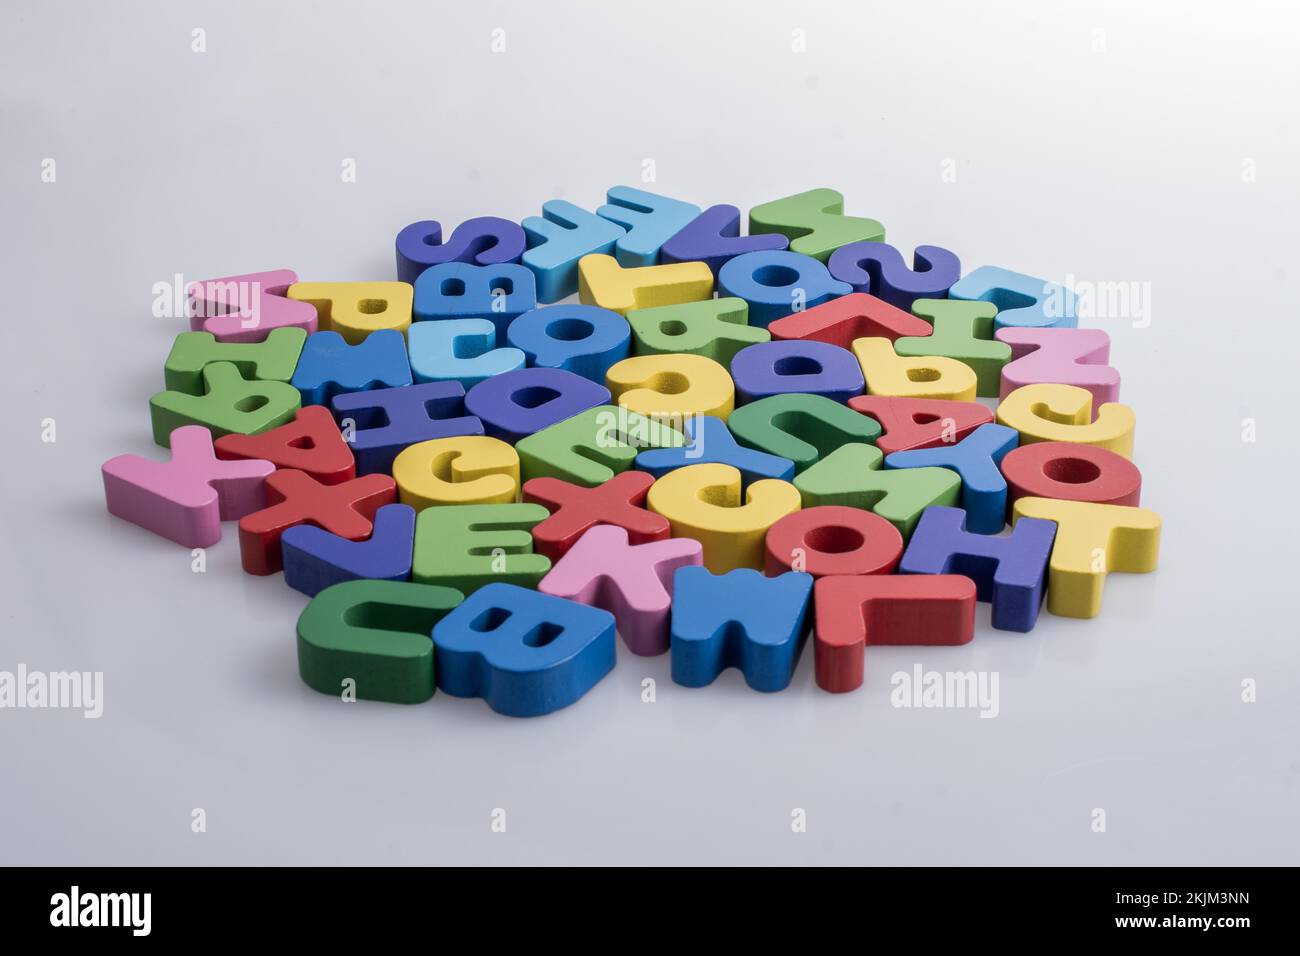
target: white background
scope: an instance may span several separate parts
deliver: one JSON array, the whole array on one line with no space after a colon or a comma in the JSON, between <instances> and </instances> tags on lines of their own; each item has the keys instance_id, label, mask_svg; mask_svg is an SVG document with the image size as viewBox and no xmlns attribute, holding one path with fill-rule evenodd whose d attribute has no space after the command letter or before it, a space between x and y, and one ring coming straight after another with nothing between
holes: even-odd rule
<instances>
[{"instance_id":1,"label":"white background","mask_svg":"<svg viewBox=\"0 0 1300 956\"><path fill-rule=\"evenodd\" d=\"M0 669L103 670L106 711L97 722L70 711L0 710L0 862L13 863L1154 863L1300 863L1295 476L1296 408L1297 16L1291 4L472 3L468 4L67 3L7 2L0 31L4 442ZM750 205L820 185L844 192L848 211L879 219L899 247L939 243L963 258L1061 281L1150 283L1151 324L1105 319L1125 401L1135 407L1144 502L1166 521L1159 571L1110 577L1098 620L1043 618L1030 635L991 631L982 605L974 644L956 648L869 648L863 689L836 697L814 687L810 647L788 692L757 695L733 671L702 691L673 686L667 658L635 659L621 647L617 669L573 708L526 722L441 694L425 705L345 704L309 690L297 677L293 625L306 598L274 579L241 574L233 525L196 575L187 551L105 513L98 465L119 452L153 454L147 403L180 320L152 317L154 283L291 267L305 280L393 279L393 236L413 219L522 218L557 196L593 209L611 184L641 184L643 159L655 161L657 191L701 204ZM1001 714L891 708L889 676L920 661L928 669L998 671ZM492 809L507 810L507 832L490 832ZM207 53L191 52L193 28L206 30ZM57 442L41 443L44 418L57 420ZM1257 681L1258 703L1242 702L1242 680ZM643 678L657 681L657 702L641 702ZM191 833L191 810L202 807L209 829ZM57 182L41 182L43 159L57 160ZM791 832L793 809L807 812L807 833ZM1092 832L1093 808L1107 812L1107 832ZM356 160L357 182L340 181L345 158Z\"/></svg>"}]
</instances>

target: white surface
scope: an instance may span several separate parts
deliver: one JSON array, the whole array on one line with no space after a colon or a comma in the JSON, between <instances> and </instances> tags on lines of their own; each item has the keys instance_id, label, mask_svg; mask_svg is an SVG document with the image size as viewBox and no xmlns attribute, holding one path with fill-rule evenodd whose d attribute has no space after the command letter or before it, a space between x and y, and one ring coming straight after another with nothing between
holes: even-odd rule
<instances>
[{"instance_id":1,"label":"white surface","mask_svg":"<svg viewBox=\"0 0 1300 956\"><path fill-rule=\"evenodd\" d=\"M796 4L404 4L354 11L330 4L72 4L6 3L0 35L5 333L1 669L103 670L106 712L1 710L0 861L11 863L676 863L1297 863L1300 784L1294 510L1297 320L1295 305L1297 14L1291 5L1130 5ZM753 204L817 185L841 189L850 211L882 220L894 244L938 243L958 251L966 270L987 262L1057 280L1151 283L1152 323L1107 322L1126 401L1136 408L1145 504L1165 517L1161 568L1150 576L1112 576L1098 620L1043 619L1030 635L992 632L982 605L975 643L958 649L869 648L865 688L839 697L815 689L808 647L791 690L773 697L749 692L734 671L704 691L673 686L667 660L619 656L617 670L576 706L549 718L517 722L441 693L425 706L345 705L307 689L296 675L293 623L305 600L281 581L240 574L233 526L197 575L186 551L105 513L98 465L118 452L152 453L147 404L180 321L151 317L153 283L291 266L305 279L392 279L394 234L412 219L533 215L552 196L593 208L611 184L639 185L643 158L655 161L658 192L701 203ZM929 669L998 671L1001 715L891 708L889 676L918 662ZM657 703L641 703L642 678L657 680ZM190 832L192 808L207 811L207 833ZM507 810L507 833L490 832L492 809ZM357 183L339 181L343 158L356 159ZM43 418L57 420L57 443L40 442ZM207 53L190 52L194 27L207 30ZM1258 681L1258 703L1240 701L1245 678ZM57 160L57 182L41 183L43 158ZM1091 832L1092 809L1106 809L1107 833ZM807 833L791 832L792 809L807 811ZM505 29L506 53L490 52L493 28ZM1258 441L1242 442L1242 419L1255 418ZM792 53L792 30L806 30L807 52ZM941 180L944 159L956 160L957 183Z\"/></svg>"}]
</instances>

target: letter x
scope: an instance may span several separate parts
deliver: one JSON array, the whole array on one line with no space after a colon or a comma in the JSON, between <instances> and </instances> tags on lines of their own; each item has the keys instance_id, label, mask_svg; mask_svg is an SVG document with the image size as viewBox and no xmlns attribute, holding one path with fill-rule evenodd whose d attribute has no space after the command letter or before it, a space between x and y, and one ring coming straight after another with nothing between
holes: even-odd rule
<instances>
[{"instance_id":1,"label":"letter x","mask_svg":"<svg viewBox=\"0 0 1300 956\"><path fill-rule=\"evenodd\" d=\"M284 531L296 525L310 524L352 541L362 541L372 533L375 513L382 505L396 503L396 485L391 475L371 474L333 485L324 485L302 471L282 468L266 478L267 507L242 518L239 523L241 559L244 570L250 574L267 575L282 569L281 537Z\"/></svg>"},{"instance_id":2,"label":"letter x","mask_svg":"<svg viewBox=\"0 0 1300 956\"><path fill-rule=\"evenodd\" d=\"M535 550L557 562L587 530L598 524L613 525L627 530L629 543L638 544L670 538L670 527L667 519L644 508L647 492L655 480L652 475L638 471L625 471L597 486L588 488L550 477L534 478L525 483L522 490L523 501L542 504L552 512L551 516L533 528Z\"/></svg>"}]
</instances>

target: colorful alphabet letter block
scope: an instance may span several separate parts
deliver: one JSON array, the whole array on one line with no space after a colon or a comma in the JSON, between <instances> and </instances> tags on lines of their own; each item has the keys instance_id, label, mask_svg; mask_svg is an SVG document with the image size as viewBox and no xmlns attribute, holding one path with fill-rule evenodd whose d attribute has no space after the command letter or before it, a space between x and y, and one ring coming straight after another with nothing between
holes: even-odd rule
<instances>
[{"instance_id":1,"label":"colorful alphabet letter block","mask_svg":"<svg viewBox=\"0 0 1300 956\"><path fill-rule=\"evenodd\" d=\"M853 355L845 350L823 342L792 340L756 344L738 352L731 364L731 377L735 384L739 401L743 404L767 397L789 393L815 394L841 403L863 392L864 384L862 372Z\"/></svg>"},{"instance_id":2,"label":"colorful alphabet letter block","mask_svg":"<svg viewBox=\"0 0 1300 956\"><path fill-rule=\"evenodd\" d=\"M913 266L909 269L901 252L893 246L883 242L863 241L848 244L837 249L829 256L828 267L833 277L851 285L855 292L870 293L900 309L909 309L916 298L946 299L948 289L960 278L960 261L956 255L943 247L923 245L914 249Z\"/></svg>"},{"instance_id":3,"label":"colorful alphabet letter block","mask_svg":"<svg viewBox=\"0 0 1300 956\"><path fill-rule=\"evenodd\" d=\"M931 334L923 337L903 337L894 342L896 355L912 358L930 355L951 358L967 366L976 375L976 396L993 397L999 394L1002 370L1012 355L1011 347L1001 341L993 341L993 325L996 309L991 303L940 299L918 299L912 305L913 312L933 325Z\"/></svg>"},{"instance_id":4,"label":"colorful alphabet letter block","mask_svg":"<svg viewBox=\"0 0 1300 956\"><path fill-rule=\"evenodd\" d=\"M1089 390L1077 386L1057 384L1035 384L1021 387L1010 394L999 404L996 414L997 423L1017 430L1022 444L1047 441L1068 442L1105 448L1127 458L1132 458L1136 417L1130 406L1118 403L1101 404L1093 418L1093 396Z\"/></svg>"},{"instance_id":5,"label":"colorful alphabet letter block","mask_svg":"<svg viewBox=\"0 0 1300 956\"><path fill-rule=\"evenodd\" d=\"M860 364L869 394L903 398L922 398L955 401L971 401L976 397L978 380L975 372L966 364L954 359L938 355L908 356L896 351L895 344L884 338L861 338L853 343L852 349Z\"/></svg>"},{"instance_id":6,"label":"colorful alphabet letter block","mask_svg":"<svg viewBox=\"0 0 1300 956\"><path fill-rule=\"evenodd\" d=\"M662 420L681 421L692 416L715 416L725 421L733 411L735 400L733 383L725 368L713 360L700 355L647 355L625 359L610 368L606 376L606 385L618 405L640 415L657 417Z\"/></svg>"},{"instance_id":7,"label":"colorful alphabet letter block","mask_svg":"<svg viewBox=\"0 0 1300 956\"><path fill-rule=\"evenodd\" d=\"M729 666L740 670L748 687L761 692L777 692L789 686L806 636L813 579L807 574L790 572L770 578L751 568L739 568L718 576L700 566L680 567L675 574L671 628L671 674L675 683L689 687L704 687L714 682Z\"/></svg>"},{"instance_id":8,"label":"colorful alphabet letter block","mask_svg":"<svg viewBox=\"0 0 1300 956\"><path fill-rule=\"evenodd\" d=\"M875 575L831 576L817 580L814 591L815 616L814 647L816 683L823 689L835 693L849 692L861 686L864 676L866 645L961 645L973 640L976 585L969 577L955 575Z\"/></svg>"},{"instance_id":9,"label":"colorful alphabet letter block","mask_svg":"<svg viewBox=\"0 0 1300 956\"><path fill-rule=\"evenodd\" d=\"M1057 523L1057 531L1049 564L1048 609L1053 615L1090 619L1100 612L1103 585L1109 572L1146 573L1154 570L1158 559L1161 524L1160 516L1149 509L1087 502L1025 497L1015 502L1013 520L1017 526L1024 519L1040 519Z\"/></svg>"},{"instance_id":10,"label":"colorful alphabet letter block","mask_svg":"<svg viewBox=\"0 0 1300 956\"><path fill-rule=\"evenodd\" d=\"M511 263L479 266L463 262L449 262L429 267L421 274L414 284L413 310L416 321L433 321L449 319L487 318L496 326L498 341L504 339L509 325L517 316L536 307L537 299L533 273L522 265Z\"/></svg>"},{"instance_id":11,"label":"colorful alphabet letter block","mask_svg":"<svg viewBox=\"0 0 1300 956\"><path fill-rule=\"evenodd\" d=\"M435 651L431 635L436 624L463 601L461 593L449 588L382 580L348 580L317 592L298 619L297 632L299 671L304 682L314 690L337 697L350 690L356 698L410 704L429 700L435 692Z\"/></svg>"},{"instance_id":12,"label":"colorful alphabet letter block","mask_svg":"<svg viewBox=\"0 0 1300 956\"><path fill-rule=\"evenodd\" d=\"M313 283L296 283L288 288L286 295L291 299L308 303L317 310L319 330L337 333L350 345L358 345L374 332L387 329L404 335L412 322L413 287L405 282L317 282Z\"/></svg>"},{"instance_id":13,"label":"colorful alphabet letter block","mask_svg":"<svg viewBox=\"0 0 1300 956\"><path fill-rule=\"evenodd\" d=\"M194 395L203 395L202 370L212 363L223 362L232 363L246 380L290 383L308 334L300 328L279 328L271 331L264 340L256 342L219 341L208 332L190 332L178 334L164 367L164 384L167 389Z\"/></svg>"},{"instance_id":14,"label":"colorful alphabet letter block","mask_svg":"<svg viewBox=\"0 0 1300 956\"><path fill-rule=\"evenodd\" d=\"M397 276L400 281L413 284L428 267L448 262L466 262L480 267L518 262L526 246L526 237L520 224L496 217L479 217L466 220L455 229L447 241L443 242L441 224L435 220L417 221L403 228L396 237Z\"/></svg>"},{"instance_id":15,"label":"colorful alphabet letter block","mask_svg":"<svg viewBox=\"0 0 1300 956\"><path fill-rule=\"evenodd\" d=\"M848 285L833 279L824 264L812 258L789 251L765 251L746 253L729 259L718 272L718 296L741 298L749 304L749 324L765 328L782 317L813 307L851 291Z\"/></svg>"},{"instance_id":16,"label":"colorful alphabet letter block","mask_svg":"<svg viewBox=\"0 0 1300 956\"><path fill-rule=\"evenodd\" d=\"M187 287L187 302L193 331L210 333L220 342L260 342L276 329L291 328L310 334L318 331L317 310L308 303L299 302L287 297L288 289L299 281L293 270L283 269L198 281Z\"/></svg>"},{"instance_id":17,"label":"colorful alphabet letter block","mask_svg":"<svg viewBox=\"0 0 1300 956\"><path fill-rule=\"evenodd\" d=\"M905 336L929 336L932 327L925 321L874 296L863 293L853 293L828 300L823 303L775 320L767 327L774 341L794 340L819 341L850 350L855 340L862 338L883 338L893 341Z\"/></svg>"},{"instance_id":18,"label":"colorful alphabet letter block","mask_svg":"<svg viewBox=\"0 0 1300 956\"><path fill-rule=\"evenodd\" d=\"M541 217L527 217L521 223L526 235L528 247L521 257L521 263L534 274L537 300L542 303L553 303L578 291L578 263L585 256L591 254L611 254L617 242L627 231L618 224L563 200L550 200L543 204Z\"/></svg>"},{"instance_id":19,"label":"colorful alphabet letter block","mask_svg":"<svg viewBox=\"0 0 1300 956\"><path fill-rule=\"evenodd\" d=\"M292 420L302 403L299 390L292 385L275 381L250 381L241 376L237 367L229 362L215 362L202 369L203 392L199 394L169 390L155 394L150 400L153 438L157 444L168 447L169 437L177 429L187 425L205 426L215 438L231 434L257 434Z\"/></svg>"},{"instance_id":20,"label":"colorful alphabet letter block","mask_svg":"<svg viewBox=\"0 0 1300 956\"><path fill-rule=\"evenodd\" d=\"M856 442L844 444L794 478L804 508L832 505L868 510L887 521L906 539L910 538L923 511L933 505L956 505L960 499L962 484L961 475L947 467L914 467L903 472L882 468L884 456L878 447Z\"/></svg>"},{"instance_id":21,"label":"colorful alphabet letter block","mask_svg":"<svg viewBox=\"0 0 1300 956\"><path fill-rule=\"evenodd\" d=\"M894 570L903 552L903 536L890 522L870 512L843 505L821 505L791 513L777 521L768 531L766 538L766 573L776 575L792 570L806 572L815 578L839 574L888 574Z\"/></svg>"},{"instance_id":22,"label":"colorful alphabet letter block","mask_svg":"<svg viewBox=\"0 0 1300 956\"><path fill-rule=\"evenodd\" d=\"M736 206L720 204L711 206L686 225L660 248L660 260L666 263L696 261L703 261L717 277L721 267L732 258L749 252L780 251L788 249L789 241L784 235L774 233L740 236L740 211Z\"/></svg>"},{"instance_id":23,"label":"colorful alphabet letter block","mask_svg":"<svg viewBox=\"0 0 1300 956\"><path fill-rule=\"evenodd\" d=\"M631 651L641 657L665 653L669 646L669 613L672 603L672 575L680 567L701 564L702 548L700 542L686 538L675 538L631 544L626 529L602 524L591 528L560 558L538 585L539 592L606 609L614 615L618 631Z\"/></svg>"},{"instance_id":24,"label":"colorful alphabet letter block","mask_svg":"<svg viewBox=\"0 0 1300 956\"><path fill-rule=\"evenodd\" d=\"M302 405L324 405L339 394L386 387L394 388L413 384L404 337L399 331L381 330L371 334L358 344L349 344L339 333L332 331L318 332L308 337L291 383L300 393Z\"/></svg>"},{"instance_id":25,"label":"colorful alphabet letter block","mask_svg":"<svg viewBox=\"0 0 1300 956\"><path fill-rule=\"evenodd\" d=\"M294 421L255 435L228 434L215 441L216 456L221 460L261 459L269 462L277 468L303 471L321 484L337 484L356 477L356 465L352 450L341 434L328 410L320 406L308 406L297 411Z\"/></svg>"},{"instance_id":26,"label":"colorful alphabet letter block","mask_svg":"<svg viewBox=\"0 0 1300 956\"><path fill-rule=\"evenodd\" d=\"M488 319L467 318L415 322L407 333L409 359L414 380L419 383L450 380L458 381L467 391L480 382L494 376L525 367L525 356L520 349L512 347L497 348L498 335L496 325Z\"/></svg>"},{"instance_id":27,"label":"colorful alphabet letter block","mask_svg":"<svg viewBox=\"0 0 1300 956\"><path fill-rule=\"evenodd\" d=\"M238 524L242 567L248 574L269 575L282 569L281 539L286 529L308 523L352 541L359 541L371 535L374 515L380 507L396 502L396 490L394 480L386 475L369 475L332 485L323 485L303 472L281 469L268 476L265 483L267 507L244 516Z\"/></svg>"},{"instance_id":28,"label":"colorful alphabet letter block","mask_svg":"<svg viewBox=\"0 0 1300 956\"><path fill-rule=\"evenodd\" d=\"M547 476L590 487L603 483L615 475L632 467L639 451L648 448L676 448L687 443L683 432L669 425L619 406L603 405L581 413L522 439L516 445L524 481Z\"/></svg>"},{"instance_id":29,"label":"colorful alphabet letter block","mask_svg":"<svg viewBox=\"0 0 1300 956\"><path fill-rule=\"evenodd\" d=\"M644 508L646 496L655 479L643 471L625 471L594 487L588 488L550 477L533 478L523 485L523 501L540 504L551 510L551 515L531 529L536 551L557 562L588 530L600 524L616 526L626 531L628 542L633 545L668 539L671 529L667 519Z\"/></svg>"},{"instance_id":30,"label":"colorful alphabet letter block","mask_svg":"<svg viewBox=\"0 0 1300 956\"><path fill-rule=\"evenodd\" d=\"M612 256L594 254L583 257L579 263L579 298L582 303L604 308L622 315L630 311L712 299L714 281L713 274L703 263L693 262L625 268Z\"/></svg>"},{"instance_id":31,"label":"colorful alphabet letter block","mask_svg":"<svg viewBox=\"0 0 1300 956\"><path fill-rule=\"evenodd\" d=\"M507 503L502 504L452 505L426 508L418 514L413 555L412 579L417 582L449 586L468 594L492 582L503 582L533 588L551 568L551 560L533 552L532 528L547 517L546 508L537 504Z\"/></svg>"},{"instance_id":32,"label":"colorful alphabet letter block","mask_svg":"<svg viewBox=\"0 0 1300 956\"><path fill-rule=\"evenodd\" d=\"M853 398L848 402L849 408L878 422L883 431L875 440L876 447L886 454L959 442L981 425L994 423L993 411L978 402L965 402L920 398L904 398L870 395Z\"/></svg>"},{"instance_id":33,"label":"colorful alphabet letter block","mask_svg":"<svg viewBox=\"0 0 1300 956\"><path fill-rule=\"evenodd\" d=\"M1000 461L1017 445L1018 437L1014 430L1001 425L989 424L981 426L955 444L892 453L885 458L885 467L889 469L906 469L922 467L940 467L950 469L960 477L962 487L961 506L967 514L968 530L978 534L996 534L1005 527L1007 515L1007 485L999 469Z\"/></svg>"},{"instance_id":34,"label":"colorful alphabet letter block","mask_svg":"<svg viewBox=\"0 0 1300 956\"><path fill-rule=\"evenodd\" d=\"M512 503L517 499L519 486L519 458L514 448L502 440L480 435L470 435L424 441L407 447L397 455L392 465L392 473L398 488L401 501L419 511L435 506Z\"/></svg>"},{"instance_id":35,"label":"colorful alphabet letter block","mask_svg":"<svg viewBox=\"0 0 1300 956\"><path fill-rule=\"evenodd\" d=\"M659 478L671 471L694 464L714 463L729 465L740 471L743 487L747 487L751 482L767 478L789 481L794 477L794 463L788 459L738 444L723 419L712 416L693 416L686 421L686 430L691 442L680 447L646 450L636 456L636 467Z\"/></svg>"},{"instance_id":36,"label":"colorful alphabet letter block","mask_svg":"<svg viewBox=\"0 0 1300 956\"><path fill-rule=\"evenodd\" d=\"M171 460L162 463L134 455L120 455L104 463L101 470L108 512L189 548L207 548L221 538L220 521L236 520L264 506L264 481L276 468L270 461L252 459L224 461L215 456L211 434L206 428L194 425L178 427L170 436Z\"/></svg>"},{"instance_id":37,"label":"colorful alphabet letter block","mask_svg":"<svg viewBox=\"0 0 1300 956\"><path fill-rule=\"evenodd\" d=\"M801 508L797 488L787 482L769 479L754 482L745 490L743 504L740 472L731 466L716 464L698 464L675 470L656 480L646 497L649 509L668 518L674 537L693 538L703 546L703 564L717 575L739 567L764 568L763 542L768 529L782 517Z\"/></svg>"},{"instance_id":38,"label":"colorful alphabet letter block","mask_svg":"<svg viewBox=\"0 0 1300 956\"><path fill-rule=\"evenodd\" d=\"M753 207L749 215L750 234L776 232L790 238L790 251L826 262L835 250L851 243L863 241L884 241L885 228L874 219L844 216L843 211L843 195L834 189L818 188Z\"/></svg>"},{"instance_id":39,"label":"colorful alphabet letter block","mask_svg":"<svg viewBox=\"0 0 1300 956\"><path fill-rule=\"evenodd\" d=\"M609 612L507 583L493 582L475 592L433 627L432 638L437 656L437 687L454 697L482 697L493 711L516 717L540 716L567 707L582 697L615 667L615 620Z\"/></svg>"},{"instance_id":40,"label":"colorful alphabet letter block","mask_svg":"<svg viewBox=\"0 0 1300 956\"><path fill-rule=\"evenodd\" d=\"M740 444L791 460L799 473L847 442L870 443L880 434L880 427L876 422L847 408L839 403L819 395L783 394L757 400L736 410L728 421L728 426Z\"/></svg>"},{"instance_id":41,"label":"colorful alphabet letter block","mask_svg":"<svg viewBox=\"0 0 1300 956\"><path fill-rule=\"evenodd\" d=\"M1091 391L1096 406L1119 401L1120 373L1108 365L1110 344L1109 334L1099 329L1055 328L1025 328L1007 327L996 332L996 339L1011 349L1011 360L1001 371L1000 397L1004 399L1016 389L1033 384L1059 384L1081 387Z\"/></svg>"},{"instance_id":42,"label":"colorful alphabet letter block","mask_svg":"<svg viewBox=\"0 0 1300 956\"><path fill-rule=\"evenodd\" d=\"M771 336L767 330L748 325L748 304L741 298L719 298L627 312L627 320L631 326L635 355L674 354L691 354L703 356L728 366L735 354L746 346L769 341Z\"/></svg>"},{"instance_id":43,"label":"colorful alphabet letter block","mask_svg":"<svg viewBox=\"0 0 1300 956\"><path fill-rule=\"evenodd\" d=\"M465 398L466 409L480 420L489 435L513 443L582 412L610 402L610 391L602 385L564 369L535 367L519 369L493 377L477 384Z\"/></svg>"},{"instance_id":44,"label":"colorful alphabet letter block","mask_svg":"<svg viewBox=\"0 0 1300 956\"><path fill-rule=\"evenodd\" d=\"M629 356L631 333L627 320L616 312L590 305L558 305L526 312L511 324L507 337L511 346L523 352L529 366L563 369L603 385L609 367Z\"/></svg>"},{"instance_id":45,"label":"colorful alphabet letter block","mask_svg":"<svg viewBox=\"0 0 1300 956\"><path fill-rule=\"evenodd\" d=\"M288 528L281 537L284 577L287 585L310 596L341 582L360 579L407 581L411 572L416 514L413 508L403 504L388 504L376 510L371 537L360 541L355 541L306 523Z\"/></svg>"},{"instance_id":46,"label":"colorful alphabet letter block","mask_svg":"<svg viewBox=\"0 0 1300 956\"><path fill-rule=\"evenodd\" d=\"M1056 531L1055 525L1049 521L1026 519L1017 523L1009 536L972 533L966 529L966 513L955 507L930 507L925 510L899 565L900 572L906 574L963 574L977 584L977 600L992 602L992 625L996 629L1026 632L1033 628L1038 616L1046 583L1047 565Z\"/></svg>"},{"instance_id":47,"label":"colorful alphabet letter block","mask_svg":"<svg viewBox=\"0 0 1300 956\"><path fill-rule=\"evenodd\" d=\"M653 266L659 261L661 246L696 218L700 212L699 206L626 186L616 186L607 190L607 204L596 209L598 215L625 228L627 232L615 242L615 254L619 264L626 268Z\"/></svg>"},{"instance_id":48,"label":"colorful alphabet letter block","mask_svg":"<svg viewBox=\"0 0 1300 956\"><path fill-rule=\"evenodd\" d=\"M330 401L335 416L347 434L356 459L358 474L391 473L398 454L413 445L431 440L483 434L483 424L476 416L465 414L466 397L458 381L426 383L397 388L383 388L337 395Z\"/></svg>"},{"instance_id":49,"label":"colorful alphabet letter block","mask_svg":"<svg viewBox=\"0 0 1300 956\"><path fill-rule=\"evenodd\" d=\"M995 330L1011 327L1035 327L1072 328L1077 325L1077 295L1059 284L992 266L981 266L952 285L948 291L948 299L975 300L992 303L998 310L995 320Z\"/></svg>"},{"instance_id":50,"label":"colorful alphabet letter block","mask_svg":"<svg viewBox=\"0 0 1300 956\"><path fill-rule=\"evenodd\" d=\"M1037 442L1014 449L1002 459L1001 468L1009 487L1009 503L1014 504L1020 497L1036 497L1128 506L1140 504L1141 472L1129 459L1101 447L1067 442Z\"/></svg>"}]
</instances>

